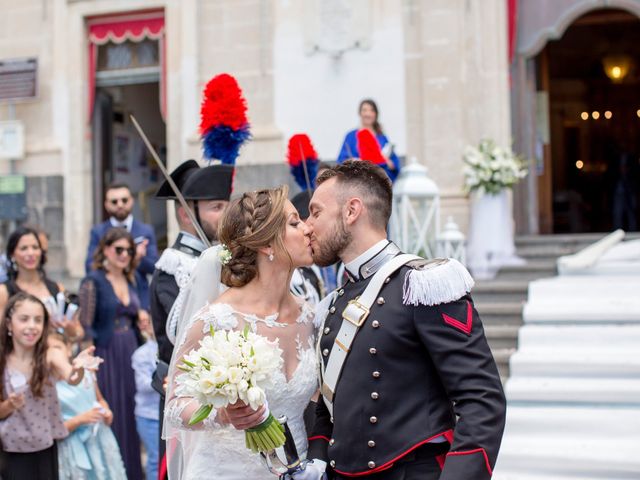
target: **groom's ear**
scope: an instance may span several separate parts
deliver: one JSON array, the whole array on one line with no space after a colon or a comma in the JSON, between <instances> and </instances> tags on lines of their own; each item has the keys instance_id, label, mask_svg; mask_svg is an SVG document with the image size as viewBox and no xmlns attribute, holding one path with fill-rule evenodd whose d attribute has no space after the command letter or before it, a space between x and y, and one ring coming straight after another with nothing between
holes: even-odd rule
<instances>
[{"instance_id":1,"label":"groom's ear","mask_svg":"<svg viewBox=\"0 0 640 480\"><path fill-rule=\"evenodd\" d=\"M343 212L345 224L349 225L353 225L363 213L364 205L361 199L357 197L353 197L348 199L344 206Z\"/></svg>"}]
</instances>

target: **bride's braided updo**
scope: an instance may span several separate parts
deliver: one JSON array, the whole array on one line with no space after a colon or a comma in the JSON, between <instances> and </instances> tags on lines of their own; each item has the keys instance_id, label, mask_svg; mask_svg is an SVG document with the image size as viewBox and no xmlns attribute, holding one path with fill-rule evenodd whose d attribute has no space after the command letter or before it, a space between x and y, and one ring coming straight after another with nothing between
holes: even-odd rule
<instances>
[{"instance_id":1,"label":"bride's braided updo","mask_svg":"<svg viewBox=\"0 0 640 480\"><path fill-rule=\"evenodd\" d=\"M285 206L289 188L285 185L277 188L260 190L244 193L241 197L232 201L222 217L218 233L220 242L226 246L231 254L231 258L222 268L221 279L224 284L230 287L241 287L250 282L257 275L257 260L259 248L272 245L276 252L285 252L283 240L286 225Z\"/></svg>"}]
</instances>

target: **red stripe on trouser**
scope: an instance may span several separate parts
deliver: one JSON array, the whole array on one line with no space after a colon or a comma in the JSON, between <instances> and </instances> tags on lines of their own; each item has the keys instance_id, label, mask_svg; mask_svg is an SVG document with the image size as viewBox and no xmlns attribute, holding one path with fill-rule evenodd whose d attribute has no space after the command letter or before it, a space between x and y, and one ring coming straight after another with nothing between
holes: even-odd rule
<instances>
[{"instance_id":1,"label":"red stripe on trouser","mask_svg":"<svg viewBox=\"0 0 640 480\"><path fill-rule=\"evenodd\" d=\"M167 460L166 453L165 453L162 458L160 463L160 467L158 471L158 480L165 480L167 477Z\"/></svg>"}]
</instances>

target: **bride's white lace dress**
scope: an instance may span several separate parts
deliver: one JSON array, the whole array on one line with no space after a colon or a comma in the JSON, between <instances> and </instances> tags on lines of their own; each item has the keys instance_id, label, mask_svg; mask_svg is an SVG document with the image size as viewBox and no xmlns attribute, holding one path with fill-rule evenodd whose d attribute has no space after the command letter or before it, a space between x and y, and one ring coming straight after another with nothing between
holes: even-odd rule
<instances>
[{"instance_id":1,"label":"bride's white lace dress","mask_svg":"<svg viewBox=\"0 0 640 480\"><path fill-rule=\"evenodd\" d=\"M304 411L318 387L317 360L315 353L316 330L313 311L306 303L300 303L300 313L295 323L280 323L276 315L263 318L237 311L227 304L215 303L203 307L196 315L180 347L179 358L197 345L197 340L209 332L211 326L215 329L242 330L247 324L255 332L271 340L278 340L284 359L284 368L276 378L273 386L266 391L269 408L276 418L285 414L301 458L305 457L307 449L307 438L303 417ZM215 413L194 429L186 426L189 416L198 406L193 398L172 397L171 391L167 398L165 418L170 480L181 479L195 480L216 478L220 480L275 479L274 475L267 471L259 456L246 448L244 432L216 422Z\"/></svg>"}]
</instances>

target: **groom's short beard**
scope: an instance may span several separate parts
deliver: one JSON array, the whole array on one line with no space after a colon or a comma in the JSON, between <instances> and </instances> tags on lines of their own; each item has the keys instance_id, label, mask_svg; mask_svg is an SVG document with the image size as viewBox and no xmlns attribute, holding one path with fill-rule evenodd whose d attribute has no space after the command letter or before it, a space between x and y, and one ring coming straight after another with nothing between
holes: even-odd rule
<instances>
[{"instance_id":1,"label":"groom's short beard","mask_svg":"<svg viewBox=\"0 0 640 480\"><path fill-rule=\"evenodd\" d=\"M320 245L316 240L312 256L315 264L321 267L331 266L340 260L339 256L352 241L352 235L347 229L341 216L338 216L331 232Z\"/></svg>"}]
</instances>

